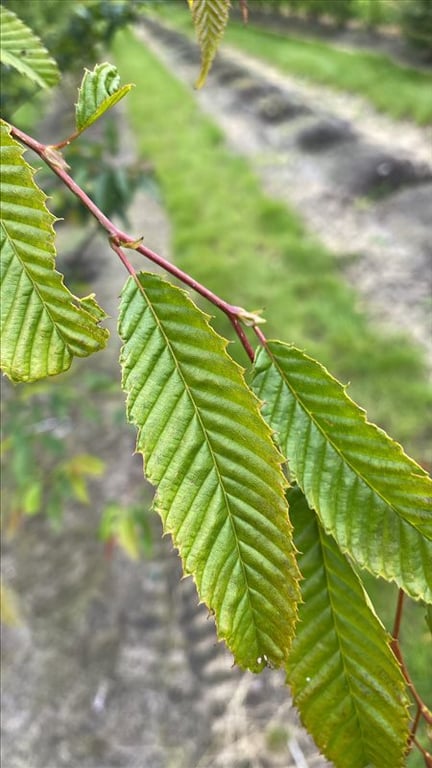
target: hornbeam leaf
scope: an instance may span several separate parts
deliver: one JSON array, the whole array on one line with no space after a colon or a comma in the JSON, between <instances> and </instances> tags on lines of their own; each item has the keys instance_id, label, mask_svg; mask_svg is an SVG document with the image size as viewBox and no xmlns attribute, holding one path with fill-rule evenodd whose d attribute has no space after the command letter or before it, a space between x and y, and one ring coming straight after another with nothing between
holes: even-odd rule
<instances>
[{"instance_id":1,"label":"hornbeam leaf","mask_svg":"<svg viewBox=\"0 0 432 768\"><path fill-rule=\"evenodd\" d=\"M33 180L34 171L22 157L23 149L10 135L8 126L1 122L1 162L2 184L1 229L1 368L14 381L32 381L62 372L69 368L74 356L81 357L87 356L105 346L108 332L98 325L105 315L91 296L80 301L64 286L62 275L55 270L55 256L53 223L55 219L45 205L46 196Z\"/></svg>"},{"instance_id":2,"label":"hornbeam leaf","mask_svg":"<svg viewBox=\"0 0 432 768\"><path fill-rule=\"evenodd\" d=\"M326 534L299 488L294 486L288 493L295 545L300 552L299 564L303 577L301 584L303 602L299 605L299 620L297 632L287 664L287 679L304 723L323 753L339 768L364 768L369 765L378 768L397 768L404 765L409 732L408 699L402 673L389 645L390 638L374 612L359 579L331 536Z\"/></svg>"},{"instance_id":3,"label":"hornbeam leaf","mask_svg":"<svg viewBox=\"0 0 432 768\"><path fill-rule=\"evenodd\" d=\"M37 36L11 11L1 5L0 10L0 60L4 65L13 67L43 88L55 85L59 81L60 73L56 63Z\"/></svg>"},{"instance_id":4,"label":"hornbeam leaf","mask_svg":"<svg viewBox=\"0 0 432 768\"><path fill-rule=\"evenodd\" d=\"M257 356L253 388L264 404L263 414L277 434L278 443L286 456L292 476L303 490L310 506L315 509L326 531L334 536L343 552L348 553L360 566L389 581L394 581L412 597L432 602L432 544L430 540L432 519L431 496L432 482L422 468L404 454L402 448L379 429L366 421L365 414L347 395L345 389L325 368L302 352L282 342L272 341Z\"/></svg>"},{"instance_id":5,"label":"hornbeam leaf","mask_svg":"<svg viewBox=\"0 0 432 768\"><path fill-rule=\"evenodd\" d=\"M92 71L86 69L79 89L76 107L76 128L80 133L89 127L107 111L121 100L132 88L133 84L120 85L120 78L116 66L106 63L96 65Z\"/></svg>"},{"instance_id":6,"label":"hornbeam leaf","mask_svg":"<svg viewBox=\"0 0 432 768\"><path fill-rule=\"evenodd\" d=\"M286 659L293 636L298 595L298 571L292 544L280 455L272 440L271 432L261 416L258 401L246 385L240 368L226 353L226 340L217 335L208 323L208 316L201 312L184 292L155 275L141 274L136 281L130 278L123 290L118 330L124 342L121 355L122 383L127 395L127 418L138 427L137 450L143 454L146 475L158 488L155 505L183 560L184 572L193 575L201 599L215 615L219 637L225 640L240 667L258 671L266 664L279 667Z\"/></svg>"},{"instance_id":7,"label":"hornbeam leaf","mask_svg":"<svg viewBox=\"0 0 432 768\"><path fill-rule=\"evenodd\" d=\"M228 21L230 5L230 0L188 0L196 33L201 50L201 70L196 85L197 88L201 88L205 81L218 47Z\"/></svg>"}]
</instances>

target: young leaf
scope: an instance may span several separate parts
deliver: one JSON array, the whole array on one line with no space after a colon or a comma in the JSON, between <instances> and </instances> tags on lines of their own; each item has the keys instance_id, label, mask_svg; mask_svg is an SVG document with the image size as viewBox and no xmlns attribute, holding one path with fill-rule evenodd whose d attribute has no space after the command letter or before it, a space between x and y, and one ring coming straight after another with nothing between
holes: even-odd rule
<instances>
[{"instance_id":1,"label":"young leaf","mask_svg":"<svg viewBox=\"0 0 432 768\"><path fill-rule=\"evenodd\" d=\"M80 133L89 127L107 111L120 101L132 88L134 84L120 85L120 77L116 67L108 63L103 63L95 66L91 72L86 68L78 94L78 101L76 105L76 128Z\"/></svg>"},{"instance_id":2,"label":"young leaf","mask_svg":"<svg viewBox=\"0 0 432 768\"><path fill-rule=\"evenodd\" d=\"M343 386L318 363L294 347L276 341L268 343L268 350L261 349L257 356L253 388L264 403L263 414L277 434L279 445L288 459L290 471L304 492L310 506L315 509L326 531L332 534L343 551L353 557L359 565L388 580L394 581L412 597L432 602L431 488L431 480L418 465L404 454L401 447L375 426L366 421L365 414L348 396Z\"/></svg>"},{"instance_id":3,"label":"young leaf","mask_svg":"<svg viewBox=\"0 0 432 768\"><path fill-rule=\"evenodd\" d=\"M53 223L54 218L45 205L46 196L33 180L34 171L22 157L22 148L10 135L8 126L1 122L1 161L2 183L1 234L1 331L2 335L1 362L2 369L14 381L31 381L68 370L74 356L85 357L105 346L108 332L99 327L100 320L105 316L92 297L87 297L82 303L63 285L63 276L54 269L55 256Z\"/></svg>"},{"instance_id":4,"label":"young leaf","mask_svg":"<svg viewBox=\"0 0 432 768\"><path fill-rule=\"evenodd\" d=\"M0 11L0 23L1 27L0 42L0 63L14 68L43 88L55 85L59 81L60 74L56 62L52 58L38 37L11 11L1 6Z\"/></svg>"},{"instance_id":5,"label":"young leaf","mask_svg":"<svg viewBox=\"0 0 432 768\"><path fill-rule=\"evenodd\" d=\"M287 678L303 721L324 754L339 768L363 768L367 766L394 768L404 765L409 728L408 701L400 668L389 646L389 637L374 612L359 579L333 539L325 533L299 488L295 487L287 491L296 546L300 550L299 566L303 576L301 584L303 601L300 605L298 629L287 664Z\"/></svg>"},{"instance_id":6,"label":"young leaf","mask_svg":"<svg viewBox=\"0 0 432 768\"><path fill-rule=\"evenodd\" d=\"M201 50L201 70L196 85L197 88L201 88L205 81L218 47L228 21L230 5L230 0L188 0L196 33Z\"/></svg>"},{"instance_id":7,"label":"young leaf","mask_svg":"<svg viewBox=\"0 0 432 768\"><path fill-rule=\"evenodd\" d=\"M270 431L261 416L258 401L246 385L240 368L226 353L226 340L217 335L209 325L207 316L198 309L184 292L155 275L141 274L136 280L130 278L123 290L118 330L124 342L121 357L123 387L127 393L127 418L138 427L137 450L144 454L146 476L159 487L155 505L163 520L165 532L171 533L182 557L185 574L193 574L201 599L215 614L219 637L226 641L240 666L257 672L267 663L279 667L286 659L293 636L298 594L298 572L293 549L279 453L273 443Z\"/></svg>"}]
</instances>

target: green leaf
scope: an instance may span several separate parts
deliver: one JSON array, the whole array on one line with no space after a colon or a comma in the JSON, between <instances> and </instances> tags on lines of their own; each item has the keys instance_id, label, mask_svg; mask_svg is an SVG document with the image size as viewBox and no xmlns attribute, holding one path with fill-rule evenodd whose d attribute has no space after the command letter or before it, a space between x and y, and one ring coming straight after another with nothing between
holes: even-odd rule
<instances>
[{"instance_id":1,"label":"green leaf","mask_svg":"<svg viewBox=\"0 0 432 768\"><path fill-rule=\"evenodd\" d=\"M150 555L152 551L152 533L148 513L139 506L122 506L116 503L110 503L103 512L99 530L99 536L104 542L114 541L132 560L137 560L143 555Z\"/></svg>"},{"instance_id":2,"label":"green leaf","mask_svg":"<svg viewBox=\"0 0 432 768\"><path fill-rule=\"evenodd\" d=\"M54 218L45 206L46 196L33 180L34 171L22 157L22 147L11 137L8 126L1 122L1 137L2 206L1 211L1 368L14 381L31 381L63 372L69 368L74 356L85 357L104 347L109 333L98 325L104 314L92 297L87 297L82 304L64 285L62 275L55 270Z\"/></svg>"},{"instance_id":3,"label":"green leaf","mask_svg":"<svg viewBox=\"0 0 432 768\"><path fill-rule=\"evenodd\" d=\"M318 363L294 347L276 341L268 343L268 351L260 350L257 356L254 388L258 396L266 402L262 413L276 432L279 445L288 459L290 471L304 492L310 506L316 510L326 531L334 536L342 551L353 557L358 564L376 575L395 582L414 598L432 602L432 544L428 538L431 533L431 480L418 465L404 454L401 447L375 426L366 421L365 414L347 395L344 387Z\"/></svg>"},{"instance_id":4,"label":"green leaf","mask_svg":"<svg viewBox=\"0 0 432 768\"><path fill-rule=\"evenodd\" d=\"M183 560L185 574L193 574L201 599L215 614L219 637L225 640L241 667L259 671L267 663L279 667L286 659L293 636L298 594L298 571L293 549L279 453L273 443L270 431L261 416L258 401L246 385L240 368L226 353L227 342L213 331L206 316L192 302L184 292L155 275L141 274L136 280L129 279L122 294L119 331L124 343L121 356L128 419L138 427L137 450L143 453L147 478L159 487L155 505Z\"/></svg>"},{"instance_id":5,"label":"green leaf","mask_svg":"<svg viewBox=\"0 0 432 768\"><path fill-rule=\"evenodd\" d=\"M58 465L57 472L60 478L67 480L74 498L84 504L88 504L89 500L88 487L86 478L90 476L99 476L103 474L105 470L105 464L99 457L89 454L78 454Z\"/></svg>"},{"instance_id":6,"label":"green leaf","mask_svg":"<svg viewBox=\"0 0 432 768\"><path fill-rule=\"evenodd\" d=\"M41 509L43 487L41 482L37 481L33 481L26 491L25 491L22 504L24 513L29 516L36 515Z\"/></svg>"},{"instance_id":7,"label":"green leaf","mask_svg":"<svg viewBox=\"0 0 432 768\"><path fill-rule=\"evenodd\" d=\"M200 89L204 84L228 21L230 5L230 0L188 0L196 33L201 50L201 70L195 86Z\"/></svg>"},{"instance_id":8,"label":"green leaf","mask_svg":"<svg viewBox=\"0 0 432 768\"><path fill-rule=\"evenodd\" d=\"M0 11L0 23L1 27L0 42L0 63L14 68L43 88L53 86L58 82L60 75L57 65L40 40L13 12L1 6Z\"/></svg>"},{"instance_id":9,"label":"green leaf","mask_svg":"<svg viewBox=\"0 0 432 768\"><path fill-rule=\"evenodd\" d=\"M78 94L78 100L76 106L76 127L78 132L82 132L90 126L106 112L121 100L132 88L134 84L128 84L120 87L120 77L116 67L108 63L103 63L95 66L92 71L86 70Z\"/></svg>"},{"instance_id":10,"label":"green leaf","mask_svg":"<svg viewBox=\"0 0 432 768\"><path fill-rule=\"evenodd\" d=\"M389 645L390 639L374 612L359 579L333 539L325 533L297 486L288 491L295 545L300 552L299 566L304 578L301 584L303 601L300 605L298 629L287 664L287 678L303 722L324 754L339 768L364 768L369 765L378 768L396 768L405 764L405 754L409 730L408 702L402 673Z\"/></svg>"}]
</instances>

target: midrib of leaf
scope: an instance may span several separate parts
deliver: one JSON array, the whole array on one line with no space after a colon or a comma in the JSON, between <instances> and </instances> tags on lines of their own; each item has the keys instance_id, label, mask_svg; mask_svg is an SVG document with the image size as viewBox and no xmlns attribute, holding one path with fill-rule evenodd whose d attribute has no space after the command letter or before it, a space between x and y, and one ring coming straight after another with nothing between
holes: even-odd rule
<instances>
[{"instance_id":1,"label":"midrib of leaf","mask_svg":"<svg viewBox=\"0 0 432 768\"><path fill-rule=\"evenodd\" d=\"M288 379L281 368L278 364L275 357L269 348L266 348L266 352L272 360L274 364L281 376L279 391L283 390L284 383L290 390L293 397L307 415L309 419L320 433L326 444L330 445L335 452L339 457L342 463L346 465L356 477L361 478L362 482L392 510L396 514L415 530L418 530L414 524L408 519L401 515L397 507L387 500L381 491L377 489L361 471L357 469L355 464L350 461L338 447L332 438L324 430L320 423L314 416L313 412L308 409L301 397L292 386ZM324 462L324 454L321 461ZM333 413L330 418L334 418Z\"/></svg>"},{"instance_id":2,"label":"midrib of leaf","mask_svg":"<svg viewBox=\"0 0 432 768\"><path fill-rule=\"evenodd\" d=\"M244 561L239 544L239 539L235 522L223 479L215 452L209 438L208 431L205 427L202 416L199 409L196 404L188 383L184 375L172 345L155 311L150 299L146 296L144 288L137 279L136 283L143 296L145 296L147 304L156 323L164 339L166 347L169 351L178 373L181 378L189 399L200 425L202 434L212 459L219 481L219 486L222 490L226 508L229 515L230 524L235 539L238 556L241 566L244 581L247 586L246 592L250 611L254 616L256 612L251 603L249 582L246 571ZM258 643L256 624L253 629ZM184 525L186 517L182 524Z\"/></svg>"},{"instance_id":3,"label":"midrib of leaf","mask_svg":"<svg viewBox=\"0 0 432 768\"><path fill-rule=\"evenodd\" d=\"M72 354L71 344L66 333L59 322L61 319L61 314L57 317L54 311L51 310L49 301L47 296L50 286L44 285L45 291L41 290L35 277L34 270L30 269L23 260L20 255L20 251L16 246L13 238L8 231L4 222L0 223L5 232L9 245L12 249L21 266L22 274L27 280L31 284L33 293L37 295L41 304L40 315L40 321L44 313L49 317L52 325L52 329L51 333L56 335L59 340L63 343L65 350L69 350L70 354ZM70 292L69 297L72 304L78 309L76 302L80 301ZM38 326L33 322L34 327L33 336L34 341L37 337ZM53 268L54 274L61 277L61 275L55 268L53 262ZM30 302L26 307L26 314L30 309ZM49 345L47 345L46 353L48 356L49 350ZM68 290L62 283L63 290ZM85 312L86 316L90 319L89 314ZM53 310L56 308L53 303ZM10 310L13 311L13 305ZM17 353L18 346L15 350Z\"/></svg>"},{"instance_id":4,"label":"midrib of leaf","mask_svg":"<svg viewBox=\"0 0 432 768\"><path fill-rule=\"evenodd\" d=\"M274 366L278 371L281 379L279 387L279 392L283 391L284 384L288 387L294 399L309 419L309 430L313 424L323 439L326 446L330 446L341 460L341 463L348 467L351 472L355 477L360 479L366 487L403 521L419 534L419 528L412 521L402 513L399 508L389 501L381 490L378 489L353 461L349 460L342 449L338 448L337 444L334 440L316 418L303 401L300 394L294 389L285 373L278 363L269 346L266 346L266 352L271 359ZM420 466L418 468L418 478L426 477L427 473L422 470ZM432 540L432 535L428 535L422 528L421 532L427 539ZM333 413L329 415L329 422L338 418ZM325 455L320 458L324 464ZM300 379L300 375L296 374L297 379ZM390 468L386 467L385 471L388 472Z\"/></svg>"},{"instance_id":5,"label":"midrib of leaf","mask_svg":"<svg viewBox=\"0 0 432 768\"><path fill-rule=\"evenodd\" d=\"M42 312L46 312L50 319L53 327L53 333L55 332L62 340L66 348L70 347L66 336L58 326L55 317L51 311L46 299L35 280L31 270L27 266L21 257L19 249L15 245L15 241L8 231L8 229L4 222L0 223L5 232L9 244L21 265L22 271L32 286L33 291L38 295L42 308ZM33 337L36 337L37 328L35 327ZM28 311L29 306L28 304L25 311ZM76 297L71 294L72 299ZM13 308L11 305L11 311Z\"/></svg>"},{"instance_id":6,"label":"midrib of leaf","mask_svg":"<svg viewBox=\"0 0 432 768\"><path fill-rule=\"evenodd\" d=\"M188 0L194 25L201 51L201 68L196 87L200 88L203 84L209 71L220 41L222 38L228 19L230 4L230 0Z\"/></svg>"},{"instance_id":7,"label":"midrib of leaf","mask_svg":"<svg viewBox=\"0 0 432 768\"><path fill-rule=\"evenodd\" d=\"M19 70L28 77L34 81L38 82L38 84L42 84L42 81L38 78L36 76L32 69L28 65L26 62L19 58L11 51L5 51L2 55L3 61L10 66L14 67L15 69Z\"/></svg>"},{"instance_id":8,"label":"midrib of leaf","mask_svg":"<svg viewBox=\"0 0 432 768\"><path fill-rule=\"evenodd\" d=\"M269 340L267 349L258 352L253 388L264 403L264 413L270 425L279 435L279 440L293 475L306 494L310 506L314 507L327 532L334 536L343 552L347 552L361 567L386 580L395 582L414 598L430 602L432 597L430 560L432 556L431 541L420 529L429 525L428 501L430 494L430 478L415 462L404 454L402 449L381 430L366 421L365 413L347 395L342 386L318 363L291 345ZM371 484L366 484L353 469L340 455L345 451L352 457L357 452L365 474L371 473ZM311 409L316 401L317 420L311 414L299 399L298 391L302 392ZM384 493L374 493L375 477L381 476ZM326 431L326 421L333 439L330 445ZM341 451L335 451L334 443L339 438ZM394 504L386 502L387 492Z\"/></svg>"},{"instance_id":9,"label":"midrib of leaf","mask_svg":"<svg viewBox=\"0 0 432 768\"><path fill-rule=\"evenodd\" d=\"M335 627L335 632L337 639L338 652L344 671L345 680L350 693L350 697L355 711L355 715L358 728L362 735L362 745L364 742L364 730L358 710L357 699L354 692L346 662L345 654L341 639L342 634L339 630L340 621L338 619L338 610L334 603L333 589L330 584L329 578L329 574L331 570L329 566L325 542L325 535L321 526L317 525L320 549L325 567L325 577L326 589L331 607L332 616L332 620Z\"/></svg>"}]
</instances>

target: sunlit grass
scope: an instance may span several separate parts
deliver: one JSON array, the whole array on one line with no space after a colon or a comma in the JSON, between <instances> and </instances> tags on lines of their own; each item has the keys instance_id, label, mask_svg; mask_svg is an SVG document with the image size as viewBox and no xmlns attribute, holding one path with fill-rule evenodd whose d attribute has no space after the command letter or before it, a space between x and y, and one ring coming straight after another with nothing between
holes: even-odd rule
<instances>
[{"instance_id":1,"label":"sunlit grass","mask_svg":"<svg viewBox=\"0 0 432 768\"><path fill-rule=\"evenodd\" d=\"M369 416L406 444L420 460L424 457L431 424L426 415L432 401L421 354L403 338L381 336L357 308L357 297L341 276L335 257L310 236L297 216L283 205L265 197L245 160L229 153L218 128L200 113L190 90L179 82L128 32L117 37L115 54L122 80L136 82L137 86L128 97L127 103L140 154L153 162L172 224L174 257L177 264L227 300L251 310L264 308L267 321L266 334L294 343L319 359L345 382L352 382L349 393L369 410ZM218 329L230 334L230 327L218 318Z\"/></svg>"}]
</instances>

